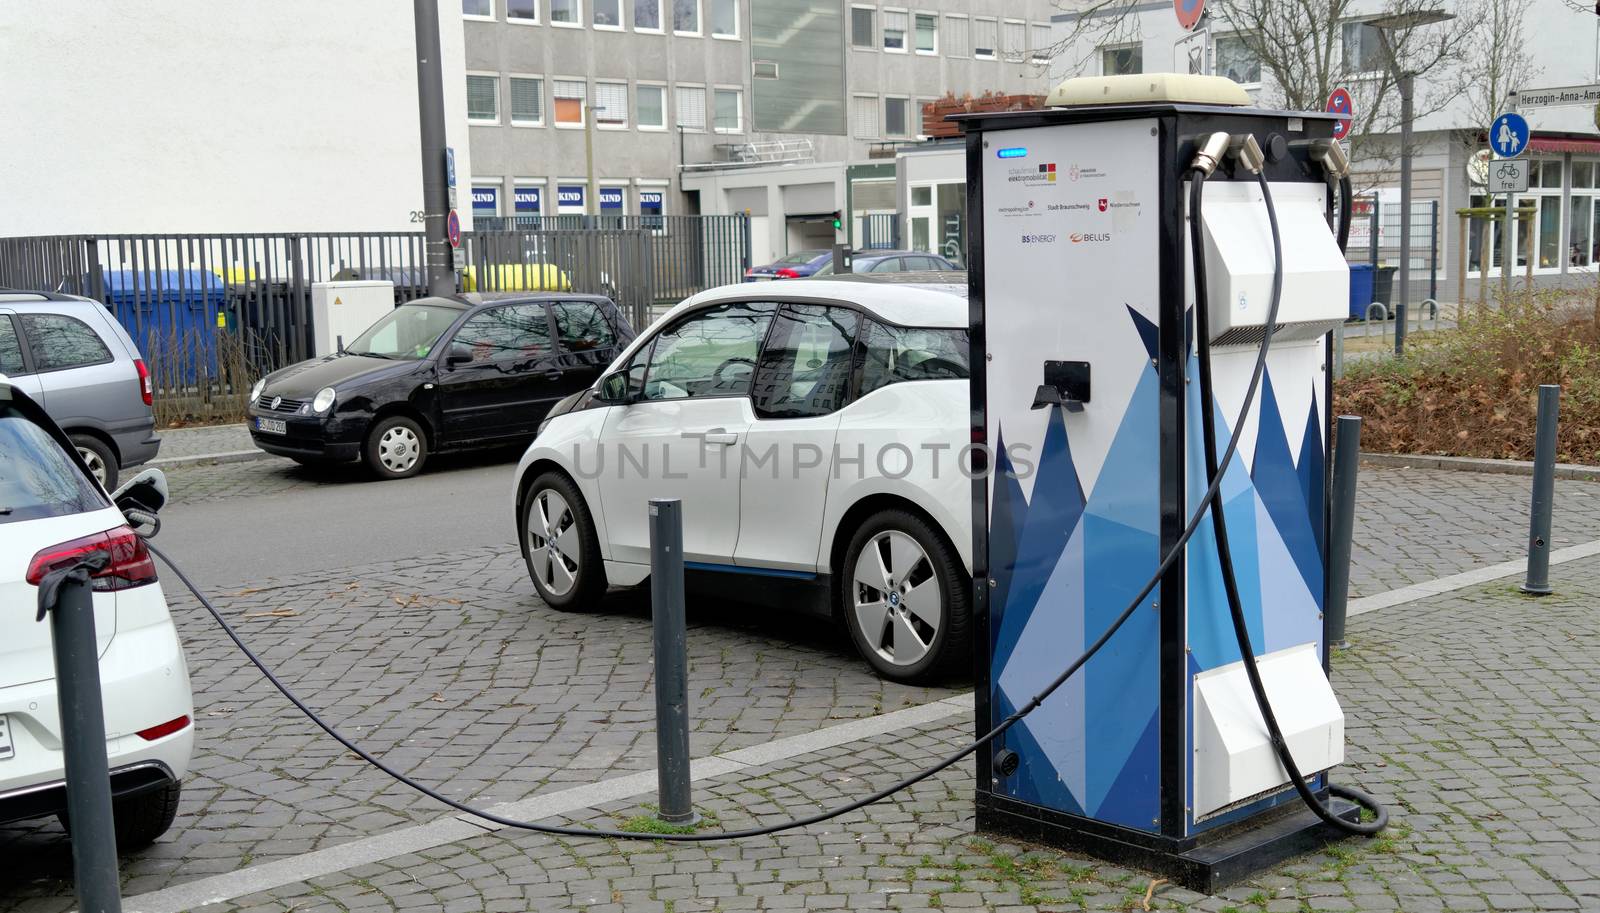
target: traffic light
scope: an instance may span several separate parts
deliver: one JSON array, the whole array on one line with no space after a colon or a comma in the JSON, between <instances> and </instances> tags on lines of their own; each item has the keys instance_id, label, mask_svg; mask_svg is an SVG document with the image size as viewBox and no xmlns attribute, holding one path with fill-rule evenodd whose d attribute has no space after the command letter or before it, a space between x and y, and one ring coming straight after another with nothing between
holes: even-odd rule
<instances>
[{"instance_id":1,"label":"traffic light","mask_svg":"<svg viewBox=\"0 0 1600 913\"><path fill-rule=\"evenodd\" d=\"M842 220L842 216L840 211L833 212L832 227L836 232L842 230L843 225ZM1600 4L1600 0L1596 1Z\"/></svg>"}]
</instances>

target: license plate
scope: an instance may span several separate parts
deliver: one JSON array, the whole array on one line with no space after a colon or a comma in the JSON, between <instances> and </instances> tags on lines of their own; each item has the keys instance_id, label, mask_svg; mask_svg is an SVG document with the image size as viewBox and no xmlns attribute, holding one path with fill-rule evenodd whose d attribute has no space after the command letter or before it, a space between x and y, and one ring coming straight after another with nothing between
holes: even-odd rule
<instances>
[{"instance_id":1,"label":"license plate","mask_svg":"<svg viewBox=\"0 0 1600 913\"><path fill-rule=\"evenodd\" d=\"M286 434L286 420L265 418L258 417L256 421L257 430L264 433L281 434Z\"/></svg>"},{"instance_id":2,"label":"license plate","mask_svg":"<svg viewBox=\"0 0 1600 913\"><path fill-rule=\"evenodd\" d=\"M14 750L8 717L0 714L0 762L14 757Z\"/></svg>"}]
</instances>

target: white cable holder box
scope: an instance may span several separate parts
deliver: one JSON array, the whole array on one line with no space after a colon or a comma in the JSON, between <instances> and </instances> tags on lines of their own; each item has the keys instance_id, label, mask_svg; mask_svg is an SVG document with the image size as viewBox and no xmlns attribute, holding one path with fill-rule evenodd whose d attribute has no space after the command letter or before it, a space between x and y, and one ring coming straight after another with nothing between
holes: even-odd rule
<instances>
[{"instance_id":1,"label":"white cable holder box","mask_svg":"<svg viewBox=\"0 0 1600 913\"><path fill-rule=\"evenodd\" d=\"M395 307L394 283L388 281L362 280L313 283L312 288L312 317L314 357L322 357L338 351L339 340L349 344Z\"/></svg>"}]
</instances>

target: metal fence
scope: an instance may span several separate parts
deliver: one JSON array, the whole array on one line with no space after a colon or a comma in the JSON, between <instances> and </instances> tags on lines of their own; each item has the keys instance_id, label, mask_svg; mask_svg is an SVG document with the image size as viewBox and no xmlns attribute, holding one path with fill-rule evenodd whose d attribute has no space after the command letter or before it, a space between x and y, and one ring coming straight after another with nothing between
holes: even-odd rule
<instances>
[{"instance_id":1,"label":"metal fence","mask_svg":"<svg viewBox=\"0 0 1600 913\"><path fill-rule=\"evenodd\" d=\"M585 231L647 234L648 255L634 262L638 265L649 264L649 275L643 279L649 290L651 308L672 304L702 290L741 281L750 266L750 217L741 213L729 215L558 215L546 216L474 217L474 228L482 234L512 234Z\"/></svg>"},{"instance_id":2,"label":"metal fence","mask_svg":"<svg viewBox=\"0 0 1600 913\"><path fill-rule=\"evenodd\" d=\"M365 279L394 282L396 304L426 295L423 235L403 232L68 235L0 238L0 287L67 292L103 301L139 346L162 390L183 395L237 394L239 382L311 356L316 350L311 317L312 285L325 281ZM461 291L567 290L609 295L641 329L657 309L709 287L740 281L749 264L749 218L738 216L673 216L559 217L488 226L462 237L468 265L457 273Z\"/></svg>"},{"instance_id":3,"label":"metal fence","mask_svg":"<svg viewBox=\"0 0 1600 913\"><path fill-rule=\"evenodd\" d=\"M862 248L867 249L882 249L891 250L900 248L900 217L898 213L873 213L862 216Z\"/></svg>"},{"instance_id":4,"label":"metal fence","mask_svg":"<svg viewBox=\"0 0 1600 913\"><path fill-rule=\"evenodd\" d=\"M1394 303L1398 300L1398 291L1394 286L1399 280L1401 213L1397 204L1367 194L1354 200L1352 228L1346 255L1352 264L1375 265L1373 302L1383 304L1391 317ZM1439 297L1441 276L1441 217L1438 201L1413 201L1411 206L1410 281L1407 299L1413 305Z\"/></svg>"}]
</instances>

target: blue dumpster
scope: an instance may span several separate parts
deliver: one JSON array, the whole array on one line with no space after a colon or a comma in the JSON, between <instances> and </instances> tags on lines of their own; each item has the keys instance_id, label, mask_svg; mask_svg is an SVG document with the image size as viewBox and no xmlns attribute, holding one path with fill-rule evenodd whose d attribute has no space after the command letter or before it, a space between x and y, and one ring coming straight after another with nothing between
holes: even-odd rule
<instances>
[{"instance_id":1,"label":"blue dumpster","mask_svg":"<svg viewBox=\"0 0 1600 913\"><path fill-rule=\"evenodd\" d=\"M202 373L211 378L218 377L216 334L219 307L224 303L226 288L222 278L214 272L192 269L151 271L137 270L108 271L104 276L105 302L150 362L164 370L163 380L181 379L184 384L195 384Z\"/></svg>"},{"instance_id":2,"label":"blue dumpster","mask_svg":"<svg viewBox=\"0 0 1600 913\"><path fill-rule=\"evenodd\" d=\"M1353 319L1365 319L1367 307L1374 301L1374 267L1370 264L1350 264L1349 301L1349 317Z\"/></svg>"}]
</instances>

